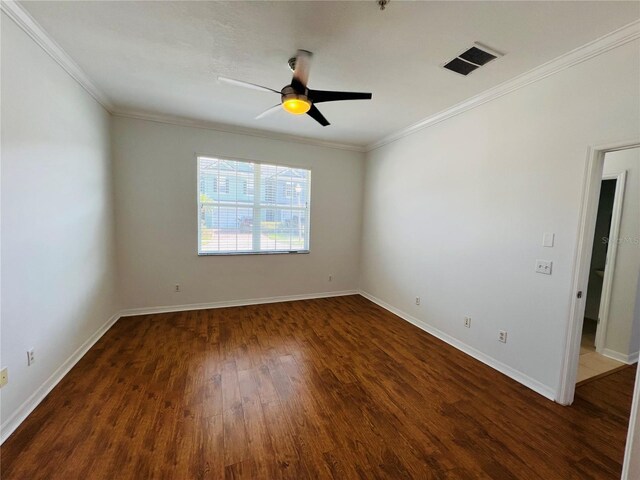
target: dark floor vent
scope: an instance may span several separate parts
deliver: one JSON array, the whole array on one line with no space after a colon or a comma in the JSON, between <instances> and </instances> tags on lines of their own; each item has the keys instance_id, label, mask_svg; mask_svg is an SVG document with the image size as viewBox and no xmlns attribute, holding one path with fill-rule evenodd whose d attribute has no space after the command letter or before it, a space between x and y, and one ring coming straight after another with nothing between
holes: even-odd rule
<instances>
[{"instance_id":1,"label":"dark floor vent","mask_svg":"<svg viewBox=\"0 0 640 480\"><path fill-rule=\"evenodd\" d=\"M464 51L455 58L444 65L443 66L444 68L465 76L482 66L503 55L480 44L476 43L472 47Z\"/></svg>"}]
</instances>

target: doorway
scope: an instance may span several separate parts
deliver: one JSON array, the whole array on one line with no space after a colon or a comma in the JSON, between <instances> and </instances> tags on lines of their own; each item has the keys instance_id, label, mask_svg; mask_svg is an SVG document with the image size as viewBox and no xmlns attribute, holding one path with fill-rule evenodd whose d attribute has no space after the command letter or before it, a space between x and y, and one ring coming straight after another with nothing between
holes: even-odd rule
<instances>
[{"instance_id":1,"label":"doorway","mask_svg":"<svg viewBox=\"0 0 640 480\"><path fill-rule=\"evenodd\" d=\"M575 264L570 315L568 325L564 363L561 374L557 403L571 405L574 398L585 314L589 280L592 273L592 255L600 196L605 168L605 156L612 153L629 151L634 152L636 168L640 169L640 139L589 148L577 249ZM621 284L633 287L622 289L624 294L612 289L606 316L608 323L605 333L603 354L612 345L617 348L621 345L628 347L627 354L619 358L628 364L637 363L640 340L640 264L619 259L619 254L614 269L605 268L603 275L603 290L607 270L612 272L612 284L620 274L625 276ZM625 180L627 188L622 214L628 216L631 220L622 219L617 241L610 244L618 250L617 254L631 246L636 252L640 252L640 214L632 208L640 208L640 171L636 174L628 173ZM640 467L631 460L640 450L640 370L638 370L634 392L624 459L622 479L630 478L630 470ZM602 324L605 295L601 295L598 309L600 321L596 329L596 345L602 336L597 333ZM632 314L632 325L627 328L615 327L625 315ZM612 261L612 253L607 253L607 263ZM638 193L632 194L632 188ZM625 305L621 311L619 305ZM635 202L629 201L632 196ZM614 223L612 214L612 228ZM617 301L624 298L623 302Z\"/></svg>"},{"instance_id":2,"label":"doorway","mask_svg":"<svg viewBox=\"0 0 640 480\"><path fill-rule=\"evenodd\" d=\"M614 372L627 365L626 357L616 351L606 348L607 329L613 283L615 276L616 258L624 201L624 192L626 176L626 168L618 169L622 167L633 167L634 153L630 150L620 154L616 153L605 154L602 179L600 189L589 272L581 339L577 383L580 384ZM635 260L626 257L638 257L640 265L640 252L637 256L632 251L625 254L625 260ZM619 278L615 285L622 289L626 288ZM624 355L628 354L627 348Z\"/></svg>"},{"instance_id":3,"label":"doorway","mask_svg":"<svg viewBox=\"0 0 640 480\"><path fill-rule=\"evenodd\" d=\"M624 142L589 148L579 232L570 314L568 325L564 363L562 368L557 402L567 406L573 402L577 378L589 280L592 275L599 275L592 270L602 270L591 265L600 195L604 175L606 181L616 174L616 192L621 191L618 187L624 183L624 205L620 202L622 216L617 241L608 244L607 262L611 263L615 257L615 268L604 268L602 286L605 291L610 280L612 286L608 306L605 294L601 296L595 342L596 352L602 340L601 352L624 364L637 363L640 340L640 307L635 307L640 285L640 213L634 209L640 208L640 141ZM608 160L614 156L631 158L632 162L625 167ZM621 259L622 251L633 252L636 260L628 261L629 256ZM615 212L612 212L611 229L615 228ZM611 164L617 171L609 171ZM607 170L605 170L605 157L607 157ZM610 231L609 237L613 237L615 233Z\"/></svg>"}]
</instances>

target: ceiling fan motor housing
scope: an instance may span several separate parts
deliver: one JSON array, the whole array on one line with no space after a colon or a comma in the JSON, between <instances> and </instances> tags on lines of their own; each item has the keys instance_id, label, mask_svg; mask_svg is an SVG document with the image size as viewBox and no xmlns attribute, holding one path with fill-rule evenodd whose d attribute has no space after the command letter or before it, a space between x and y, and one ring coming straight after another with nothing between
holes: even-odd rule
<instances>
[{"instance_id":1,"label":"ceiling fan motor housing","mask_svg":"<svg viewBox=\"0 0 640 480\"><path fill-rule=\"evenodd\" d=\"M296 91L291 85L287 85L281 90L282 102L288 99L295 98L309 101L308 96L308 89L305 88L303 93Z\"/></svg>"},{"instance_id":2,"label":"ceiling fan motor housing","mask_svg":"<svg viewBox=\"0 0 640 480\"><path fill-rule=\"evenodd\" d=\"M281 99L283 108L290 113L297 114L303 114L308 112L311 107L311 102L307 96L308 91L305 87L304 93L298 93L290 84L281 90Z\"/></svg>"}]
</instances>

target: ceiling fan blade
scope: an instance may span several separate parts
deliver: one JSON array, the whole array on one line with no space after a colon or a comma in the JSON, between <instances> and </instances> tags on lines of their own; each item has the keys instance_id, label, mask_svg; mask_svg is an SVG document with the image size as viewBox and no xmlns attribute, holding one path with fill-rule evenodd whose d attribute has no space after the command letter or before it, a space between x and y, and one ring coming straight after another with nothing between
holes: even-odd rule
<instances>
[{"instance_id":1,"label":"ceiling fan blade","mask_svg":"<svg viewBox=\"0 0 640 480\"><path fill-rule=\"evenodd\" d=\"M348 100L367 100L372 98L372 93L352 92L329 91L317 90L308 90L308 97L315 103Z\"/></svg>"},{"instance_id":2,"label":"ceiling fan blade","mask_svg":"<svg viewBox=\"0 0 640 480\"><path fill-rule=\"evenodd\" d=\"M282 109L282 106L280 102L264 111L255 117L255 119L260 119L270 115Z\"/></svg>"},{"instance_id":3,"label":"ceiling fan blade","mask_svg":"<svg viewBox=\"0 0 640 480\"><path fill-rule=\"evenodd\" d=\"M317 108L313 104L310 109L306 114L310 116L314 119L324 127L330 125L330 124Z\"/></svg>"},{"instance_id":4,"label":"ceiling fan blade","mask_svg":"<svg viewBox=\"0 0 640 480\"><path fill-rule=\"evenodd\" d=\"M312 53L305 50L298 50L296 55L295 68L291 85L297 92L303 92L308 82L308 79L311 62Z\"/></svg>"},{"instance_id":5,"label":"ceiling fan blade","mask_svg":"<svg viewBox=\"0 0 640 480\"><path fill-rule=\"evenodd\" d=\"M281 95L281 92L270 88L251 83L225 77L221 76L217 76L218 81L232 85L251 89L261 91L267 91L276 93Z\"/></svg>"}]
</instances>

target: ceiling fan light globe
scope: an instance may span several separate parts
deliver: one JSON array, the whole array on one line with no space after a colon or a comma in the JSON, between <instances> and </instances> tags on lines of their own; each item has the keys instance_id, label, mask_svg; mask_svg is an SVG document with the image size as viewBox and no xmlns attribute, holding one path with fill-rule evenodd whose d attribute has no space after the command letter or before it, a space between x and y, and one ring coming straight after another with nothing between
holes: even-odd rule
<instances>
[{"instance_id":1,"label":"ceiling fan light globe","mask_svg":"<svg viewBox=\"0 0 640 480\"><path fill-rule=\"evenodd\" d=\"M283 101L282 104L283 109L289 113L296 115L300 115L305 114L309 111L311 107L311 103L309 100L302 98L290 98Z\"/></svg>"}]
</instances>

